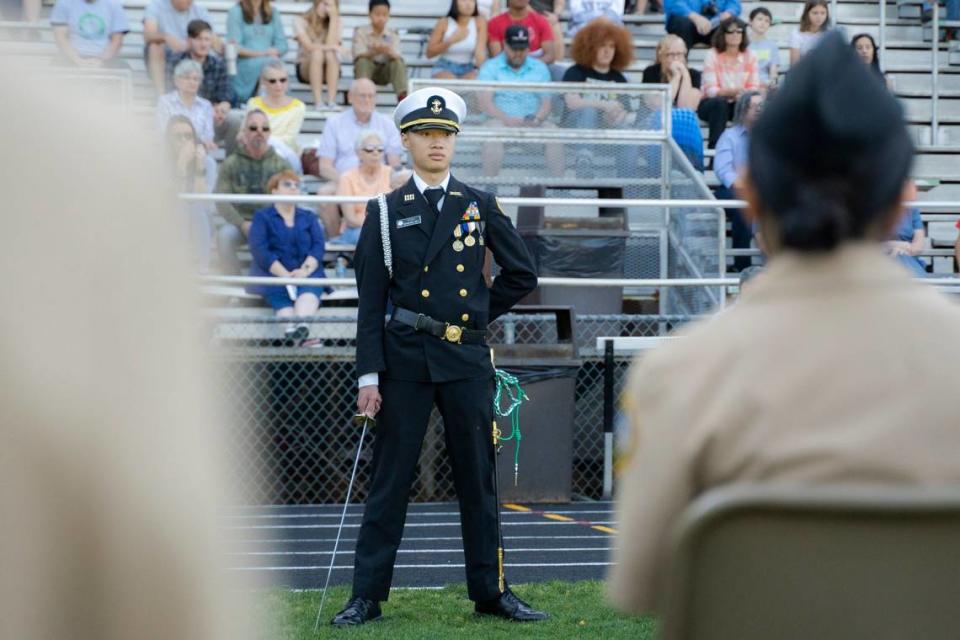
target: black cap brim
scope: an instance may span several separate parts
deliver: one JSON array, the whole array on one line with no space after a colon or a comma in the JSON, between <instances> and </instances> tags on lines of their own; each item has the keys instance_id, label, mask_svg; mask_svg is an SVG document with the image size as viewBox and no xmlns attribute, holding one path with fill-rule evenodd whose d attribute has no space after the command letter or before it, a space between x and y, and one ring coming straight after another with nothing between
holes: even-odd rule
<instances>
[{"instance_id":1,"label":"black cap brim","mask_svg":"<svg viewBox=\"0 0 960 640\"><path fill-rule=\"evenodd\" d=\"M434 122L426 122L422 123L414 124L404 128L401 132L404 133L421 131L435 129L447 131L455 134L459 133L459 129L457 126L450 124Z\"/></svg>"}]
</instances>

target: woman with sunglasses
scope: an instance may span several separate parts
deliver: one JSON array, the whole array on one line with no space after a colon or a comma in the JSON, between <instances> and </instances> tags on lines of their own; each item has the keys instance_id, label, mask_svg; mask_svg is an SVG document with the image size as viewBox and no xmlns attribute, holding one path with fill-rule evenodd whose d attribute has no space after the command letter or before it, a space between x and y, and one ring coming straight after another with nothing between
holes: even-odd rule
<instances>
[{"instance_id":1,"label":"woman with sunglasses","mask_svg":"<svg viewBox=\"0 0 960 640\"><path fill-rule=\"evenodd\" d=\"M249 244L252 256L250 275L260 277L325 278L322 261L325 250L325 237L316 214L293 203L279 202L255 213L250 227ZM249 285L246 291L262 296L280 318L303 318L317 314L324 286L311 286ZM292 171L286 170L271 176L267 183L267 193L283 196L300 196L300 177ZM309 337L309 326L303 323L295 325L291 322L286 329L286 338L296 340L303 340Z\"/></svg>"},{"instance_id":2,"label":"woman with sunglasses","mask_svg":"<svg viewBox=\"0 0 960 640\"><path fill-rule=\"evenodd\" d=\"M300 147L298 139L303 124L306 108L305 104L300 100L288 95L289 77L286 66L280 59L274 59L267 62L262 68L260 78L261 94L250 99L247 103L247 110L257 109L263 111L268 117L271 130L270 144L297 169L300 165Z\"/></svg>"},{"instance_id":3,"label":"woman with sunglasses","mask_svg":"<svg viewBox=\"0 0 960 640\"><path fill-rule=\"evenodd\" d=\"M735 16L721 22L713 37L712 47L706 55L702 77L702 87L705 98L700 103L697 111L699 117L707 123L709 130L708 147L712 149L733 116L736 100L744 91L760 91L758 64L755 54L748 49L749 41L746 31L746 24Z\"/></svg>"},{"instance_id":4,"label":"woman with sunglasses","mask_svg":"<svg viewBox=\"0 0 960 640\"><path fill-rule=\"evenodd\" d=\"M360 132L356 138L355 149L359 162L358 166L341 174L336 194L340 196L364 196L368 198L391 191L391 182L392 168L383 161L384 141L378 132L369 129ZM340 205L343 217L340 228L340 235L332 241L339 243L355 245L359 238L361 228L365 218L366 203L345 203Z\"/></svg>"}]
</instances>

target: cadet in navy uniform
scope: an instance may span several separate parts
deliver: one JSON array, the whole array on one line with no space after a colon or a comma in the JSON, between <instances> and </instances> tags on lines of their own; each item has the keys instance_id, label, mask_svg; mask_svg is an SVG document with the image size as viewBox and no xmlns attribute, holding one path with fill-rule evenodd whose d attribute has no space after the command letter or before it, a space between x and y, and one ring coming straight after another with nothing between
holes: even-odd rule
<instances>
[{"instance_id":1,"label":"cadet in navy uniform","mask_svg":"<svg viewBox=\"0 0 960 640\"><path fill-rule=\"evenodd\" d=\"M387 227L382 229L378 199L370 200L355 256L359 301L357 338L358 412L378 416L374 447L373 475L356 548L352 599L332 620L333 625L356 625L381 617L380 603L388 598L394 564L405 521L409 493L431 410L435 403L441 414L460 508L469 596L478 612L520 621L542 620L548 617L517 598L503 581L498 558L499 539L492 436L494 372L485 336L488 323L506 312L538 284L534 264L519 234L491 194L468 187L450 175L449 168L466 105L460 96L443 88L426 88L412 93L396 107L394 118L413 163L414 175L404 186L386 195ZM482 271L487 248L501 269L488 289ZM388 299L393 305L392 317L385 323Z\"/></svg>"}]
</instances>

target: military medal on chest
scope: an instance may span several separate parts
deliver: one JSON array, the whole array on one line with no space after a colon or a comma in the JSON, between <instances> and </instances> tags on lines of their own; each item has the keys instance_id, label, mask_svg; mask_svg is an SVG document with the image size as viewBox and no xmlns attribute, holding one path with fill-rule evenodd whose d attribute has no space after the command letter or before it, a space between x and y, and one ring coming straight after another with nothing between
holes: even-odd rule
<instances>
[{"instance_id":1,"label":"military medal on chest","mask_svg":"<svg viewBox=\"0 0 960 640\"><path fill-rule=\"evenodd\" d=\"M479 232L480 216L479 209L476 201L471 201L461 218L461 222L455 231L457 237L463 236L463 243L468 247L474 247L477 243L477 238L473 232ZM481 235L480 240L480 245L484 243Z\"/></svg>"},{"instance_id":2,"label":"military medal on chest","mask_svg":"<svg viewBox=\"0 0 960 640\"><path fill-rule=\"evenodd\" d=\"M452 245L453 250L457 252L462 252L464 249L464 243L461 239L463 232L461 226L463 226L459 224L454 228L454 233L455 239Z\"/></svg>"}]
</instances>

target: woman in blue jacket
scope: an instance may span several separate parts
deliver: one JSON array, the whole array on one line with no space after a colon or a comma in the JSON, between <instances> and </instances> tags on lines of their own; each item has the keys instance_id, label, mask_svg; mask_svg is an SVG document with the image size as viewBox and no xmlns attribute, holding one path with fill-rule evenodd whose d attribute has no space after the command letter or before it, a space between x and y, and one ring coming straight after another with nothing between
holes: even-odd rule
<instances>
[{"instance_id":1,"label":"woman in blue jacket","mask_svg":"<svg viewBox=\"0 0 960 640\"><path fill-rule=\"evenodd\" d=\"M325 249L325 238L316 214L290 203L278 203L270 207L259 210L254 214L249 235L249 244L253 258L250 270L250 276L266 276L321 279L325 277L322 262ZM312 316L317 312L324 286L249 285L246 291L262 296L275 311L278 317L288 318ZM300 195L299 177L293 171L287 170L271 176L267 184L267 192L277 195ZM305 324L287 326L286 335L292 339L306 339L309 335L309 327Z\"/></svg>"}]
</instances>

